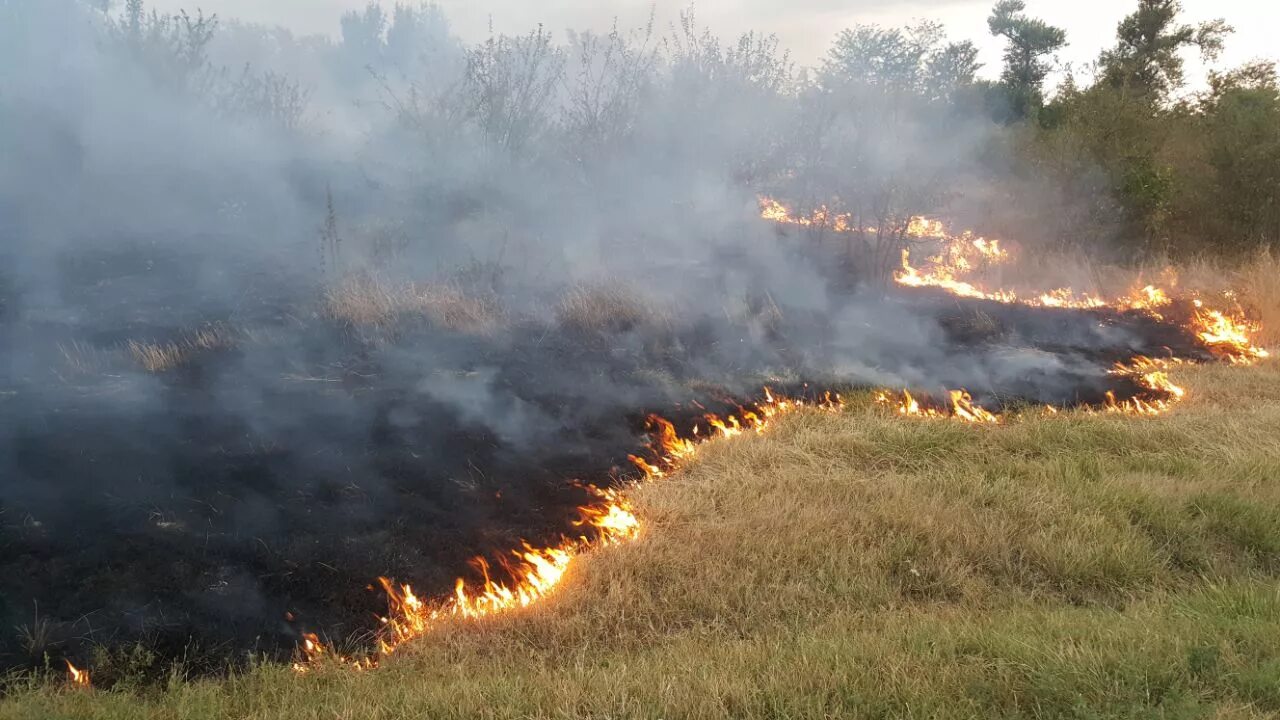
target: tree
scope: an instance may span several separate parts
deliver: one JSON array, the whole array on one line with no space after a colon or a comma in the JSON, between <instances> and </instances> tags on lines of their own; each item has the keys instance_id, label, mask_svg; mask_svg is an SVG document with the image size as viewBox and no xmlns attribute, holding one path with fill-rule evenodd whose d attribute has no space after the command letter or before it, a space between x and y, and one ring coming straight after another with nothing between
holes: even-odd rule
<instances>
[{"instance_id":1,"label":"tree","mask_svg":"<svg viewBox=\"0 0 1280 720\"><path fill-rule=\"evenodd\" d=\"M342 48L355 66L363 69L379 65L383 55L385 34L388 21L386 14L377 1L369 2L362 13L354 10L344 13L341 19Z\"/></svg>"},{"instance_id":2,"label":"tree","mask_svg":"<svg viewBox=\"0 0 1280 720\"><path fill-rule=\"evenodd\" d=\"M1100 61L1106 83L1154 101L1166 100L1170 92L1181 87L1184 81L1182 50L1197 47L1204 58L1210 60L1216 58L1223 48L1225 37L1233 31L1223 20L1214 20L1197 26L1178 24L1176 20L1182 9L1179 0L1139 0L1137 10L1123 19L1117 29L1118 45L1102 54Z\"/></svg>"},{"instance_id":3,"label":"tree","mask_svg":"<svg viewBox=\"0 0 1280 720\"><path fill-rule=\"evenodd\" d=\"M1043 104L1043 82L1053 67L1052 55L1066 45L1066 32L1041 20L1025 16L1025 0L999 0L988 20L990 32L995 36L1005 38L1007 44L1004 54L1004 68L1001 79L1008 103L1009 119L1015 120L1027 118L1037 113Z\"/></svg>"},{"instance_id":4,"label":"tree","mask_svg":"<svg viewBox=\"0 0 1280 720\"><path fill-rule=\"evenodd\" d=\"M652 90L659 61L658 49L653 46L653 18L642 31L628 34L622 33L616 24L606 36L590 32L570 33L570 44L576 63L571 77L566 77L565 90L567 102L562 112L562 122L579 162L595 157L608 157L606 150L629 137L634 131L641 108Z\"/></svg>"},{"instance_id":5,"label":"tree","mask_svg":"<svg viewBox=\"0 0 1280 720\"><path fill-rule=\"evenodd\" d=\"M127 0L120 17L107 19L107 39L134 59L155 83L169 91L199 94L206 91L215 77L208 60L208 50L220 23L216 15L205 16L199 9L193 17L184 10L174 14L161 14L153 9L148 13L143 0Z\"/></svg>"},{"instance_id":6,"label":"tree","mask_svg":"<svg viewBox=\"0 0 1280 720\"><path fill-rule=\"evenodd\" d=\"M946 43L942 26L932 22L923 22L903 28L883 28L873 25L862 25L840 32L829 52L822 69L822 80L828 85L851 85L893 93L910 93L932 99L947 100L958 89L972 84L979 66L976 47L970 42Z\"/></svg>"},{"instance_id":7,"label":"tree","mask_svg":"<svg viewBox=\"0 0 1280 720\"><path fill-rule=\"evenodd\" d=\"M429 66L433 63L450 62L455 49L449 22L442 9L434 3L423 3L418 5L397 3L394 8L391 21L385 33L385 55L387 60L404 72L412 72L424 66Z\"/></svg>"},{"instance_id":8,"label":"tree","mask_svg":"<svg viewBox=\"0 0 1280 720\"><path fill-rule=\"evenodd\" d=\"M555 45L550 32L541 26L522 36L493 35L487 41L468 52L464 86L468 96L470 118L493 146L517 154L531 148L553 122L552 103L555 99L554 91L561 82L565 65L565 52Z\"/></svg>"},{"instance_id":9,"label":"tree","mask_svg":"<svg viewBox=\"0 0 1280 720\"><path fill-rule=\"evenodd\" d=\"M861 25L841 32L829 52L823 68L824 79L844 84L849 83L871 88L912 92L919 87L924 66L924 60L935 40L931 32L913 33L906 29L892 28L885 29L874 25Z\"/></svg>"},{"instance_id":10,"label":"tree","mask_svg":"<svg viewBox=\"0 0 1280 720\"><path fill-rule=\"evenodd\" d=\"M932 100L954 101L958 92L972 86L975 81L976 73L983 66L978 61L978 49L970 40L947 44L926 59L924 88Z\"/></svg>"}]
</instances>

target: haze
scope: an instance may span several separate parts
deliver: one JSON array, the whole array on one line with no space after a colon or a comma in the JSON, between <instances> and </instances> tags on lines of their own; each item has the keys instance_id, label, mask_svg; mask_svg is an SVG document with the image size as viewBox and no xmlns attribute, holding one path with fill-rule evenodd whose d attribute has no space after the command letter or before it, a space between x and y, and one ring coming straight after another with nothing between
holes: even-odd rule
<instances>
[{"instance_id":1,"label":"haze","mask_svg":"<svg viewBox=\"0 0 1280 720\"><path fill-rule=\"evenodd\" d=\"M987 33L986 18L993 3L986 0L918 0L907 2L888 0L797 0L783 4L764 0L707 0L695 5L701 21L726 35L754 29L776 33L798 61L807 64L820 60L838 30L859 23L898 25L922 18L944 22L952 38L974 40L982 50L983 75L995 76L1000 64L1000 44ZM585 0L440 0L459 35L470 41L485 36L491 20L496 31L521 32L541 23L554 31L606 27L616 18L626 26L642 25L654 4L648 0L614 0L608 3ZM298 33L337 34L337 21L344 10L363 7L368 0L156 0L151 4L162 10L199 7L227 18L288 27ZM1219 65L1227 68L1254 58L1280 59L1269 30L1280 25L1280 4L1255 0L1183 0L1186 21L1195 22L1222 17L1237 29ZM1070 43L1060 60L1083 69L1112 38L1116 24L1135 4L1113 0L1079 0L1069 3L1046 0L1028 0L1029 12L1067 30ZM659 23L667 23L687 4L680 2L658 2L656 6ZM1192 84L1201 82L1206 69L1193 60L1189 66Z\"/></svg>"}]
</instances>

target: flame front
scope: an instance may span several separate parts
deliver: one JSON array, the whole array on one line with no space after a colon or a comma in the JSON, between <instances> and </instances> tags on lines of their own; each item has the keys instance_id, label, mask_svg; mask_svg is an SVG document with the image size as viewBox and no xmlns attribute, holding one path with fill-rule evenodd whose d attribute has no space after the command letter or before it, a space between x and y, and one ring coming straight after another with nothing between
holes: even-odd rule
<instances>
[{"instance_id":1,"label":"flame front","mask_svg":"<svg viewBox=\"0 0 1280 720\"><path fill-rule=\"evenodd\" d=\"M1179 361L1173 360L1156 360L1142 356L1137 356L1127 364L1121 363L1114 367L1110 374L1118 376L1133 377L1146 392L1123 401L1118 401L1113 391L1107 394L1106 411L1143 415L1157 415L1169 409L1172 405L1185 397L1186 391L1171 381L1166 371L1169 366Z\"/></svg>"},{"instance_id":2,"label":"flame front","mask_svg":"<svg viewBox=\"0 0 1280 720\"><path fill-rule=\"evenodd\" d=\"M1140 311L1160 320L1165 320L1166 308L1175 304L1175 298L1164 288L1152 284L1136 287L1124 296L1108 299L1066 287L1034 292L1024 295L1009 289L984 287L976 277L993 268L1013 263L1014 254L997 240L989 240L970 232L950 233L942 222L918 217L907 222L904 238L939 244L939 250L918 267L913 262L912 249L902 249L900 269L894 275L897 284L908 287L940 289L962 297L1051 308L1090 309L1108 308L1118 311ZM1251 338L1260 328L1245 318L1243 312L1211 309L1201 297L1191 297L1194 310L1186 326L1212 354L1233 363L1247 364L1270 356L1266 350L1255 345ZM850 214L837 214L822 205L809 216L795 216L780 201L765 197L760 199L762 218L777 223L851 231L853 227ZM1170 284L1176 284L1177 274L1170 268L1161 273Z\"/></svg>"},{"instance_id":3,"label":"flame front","mask_svg":"<svg viewBox=\"0 0 1280 720\"><path fill-rule=\"evenodd\" d=\"M1001 421L999 416L974 403L971 394L964 390L947 391L948 401L944 403L936 402L927 397L918 398L905 388L900 394L889 391L880 391L876 396L876 401L881 404L895 407L898 413L904 416L932 418L952 418L975 424L996 424Z\"/></svg>"},{"instance_id":4,"label":"flame front","mask_svg":"<svg viewBox=\"0 0 1280 720\"><path fill-rule=\"evenodd\" d=\"M1202 344L1208 354L1235 364L1249 364L1269 356L1268 351L1254 344L1252 338L1260 328L1248 320L1237 304L1234 312L1212 308L1200 297L1176 299L1168 290L1153 284L1138 286L1123 296L1109 299L1065 287L1024 294L1009 289L985 287L977 278L995 268L1013 263L1014 254L997 240L990 240L968 232L952 235L941 221L913 217L908 224L903 238L938 245L939 250L918 267L914 265L910 246L901 251L901 266L894 276L896 283L905 287L936 288L961 297L1040 307L1144 313L1162 322L1171 317ZM1171 382L1165 370L1149 358L1139 357L1114 369L1112 375L1132 376L1143 390L1136 396L1121 400L1111 392L1103 405L1107 411L1146 415L1160 414L1186 395L1184 390ZM896 407L901 415L923 417L948 417L976 423L998 422L997 416L973 404L972 398L963 390L949 391L949 402L918 398L905 390L900 393L880 392L879 401ZM771 198L761 198L762 217L767 220L806 227L828 227L834 217L845 229L851 228L849 215L835 214L823 206L808 217L795 217L782 203ZM1177 285L1177 273L1167 268L1162 274L1167 285ZM1233 295L1226 293L1225 299L1235 304Z\"/></svg>"},{"instance_id":5,"label":"flame front","mask_svg":"<svg viewBox=\"0 0 1280 720\"><path fill-rule=\"evenodd\" d=\"M299 672L305 672L318 663L329 661L354 670L370 670L407 643L430 633L441 621L458 618L479 619L531 605L546 597L558 586L576 557L593 550L633 540L640 535L641 523L623 492L584 484L596 500L578 509L581 517L574 525L591 531L544 548L525 543L502 560L503 569L512 580L501 582L489 578L489 563L481 557L474 560L485 581L471 586L463 579L456 580L453 595L431 602L422 600L408 584L399 584L386 577L377 580L388 598L389 613L381 619L376 654L347 657L335 652L314 633L305 634L300 648L301 660L292 666ZM732 437L749 431L764 432L774 417L805 408L838 411L844 406L839 395L827 392L816 400L777 396L766 387L763 400L723 416L708 413L703 418L708 429L696 424L688 436L682 436L673 422L653 414L646 423L650 441L642 455L630 455L631 462L641 471L644 481L665 477L697 453L699 446L711 440Z\"/></svg>"},{"instance_id":6,"label":"flame front","mask_svg":"<svg viewBox=\"0 0 1280 720\"><path fill-rule=\"evenodd\" d=\"M1235 364L1247 364L1269 357L1269 352L1253 344L1251 336L1259 330L1257 324L1249 322L1240 312L1230 315L1222 311L1207 308L1202 300L1195 299L1194 329L1199 339L1214 353Z\"/></svg>"}]
</instances>

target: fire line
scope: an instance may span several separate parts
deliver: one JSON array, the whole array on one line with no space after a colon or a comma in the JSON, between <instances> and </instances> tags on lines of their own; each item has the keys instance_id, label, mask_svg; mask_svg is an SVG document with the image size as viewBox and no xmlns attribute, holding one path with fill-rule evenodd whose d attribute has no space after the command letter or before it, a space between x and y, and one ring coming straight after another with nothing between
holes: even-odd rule
<instances>
[{"instance_id":1,"label":"fire line","mask_svg":"<svg viewBox=\"0 0 1280 720\"><path fill-rule=\"evenodd\" d=\"M563 538L559 543L546 547L535 547L527 543L510 552L505 568L514 580L502 582L488 578L488 561L476 559L486 578L480 585L470 586L462 579L457 580L453 594L437 601L425 601L407 584L399 584L388 578L378 578L389 602L389 614L379 619L381 625L375 653L346 657L321 641L315 633L305 635L301 649L301 659L292 666L297 672L306 672L318 663L327 661L356 670L371 670L407 643L428 634L443 621L453 618L473 619L484 618L532 605L552 593L576 558L593 550L633 541L640 535L641 523L622 490L586 485L596 501L579 508L578 528L591 528L591 534ZM704 443L750 432L765 433L777 417L805 409L838 412L844 408L841 396L828 391L812 399L776 395L766 387L760 400L739 407L736 413L721 415L706 413L685 437L671 421L654 414L647 421L649 440L643 453L630 456L631 463L641 471L640 482L662 479L691 459Z\"/></svg>"}]
</instances>

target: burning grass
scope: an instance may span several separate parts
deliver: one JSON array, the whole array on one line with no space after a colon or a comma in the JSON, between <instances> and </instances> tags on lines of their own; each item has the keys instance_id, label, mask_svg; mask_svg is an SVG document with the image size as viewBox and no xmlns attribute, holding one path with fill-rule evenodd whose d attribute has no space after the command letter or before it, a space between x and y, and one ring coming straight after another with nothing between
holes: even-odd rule
<instances>
[{"instance_id":1,"label":"burning grass","mask_svg":"<svg viewBox=\"0 0 1280 720\"><path fill-rule=\"evenodd\" d=\"M768 432L712 444L671 481L644 485L629 496L647 530L636 541L581 558L546 601L496 618L444 620L430 638L407 645L375 674L319 669L300 678L284 668L264 667L228 680L178 683L143 697L125 692L78 692L38 685L16 687L0 709L3 717L189 718L594 717L1124 717L1165 715L1259 718L1280 714L1280 593L1280 446L1280 368L1268 361L1250 369L1216 365L1176 369L1188 397L1175 411L1154 419L1085 412L1012 416L998 427L906 422L858 396L843 414L801 413Z\"/></svg>"},{"instance_id":2,"label":"burning grass","mask_svg":"<svg viewBox=\"0 0 1280 720\"><path fill-rule=\"evenodd\" d=\"M1264 346L1276 341L1274 320L1280 320L1280 297L1274 280L1280 265L1271 253L1260 253L1251 262L1229 268L1207 259L1178 266L1168 263L1135 269L1096 265L1084 259L1023 252L1023 248L965 230L953 230L941 221L912 217L896 235L901 246L901 264L892 277L898 287L935 289L958 297L1033 307L1142 313L1183 326L1197 335L1216 357L1243 364L1268 356ZM849 215L839 215L822 206L808 215L794 213L774 198L760 198L761 218L784 228L792 227L808 233L817 228L868 241L883 234L875 228L860 228ZM1005 285L1006 274L1017 279L1016 285Z\"/></svg>"}]
</instances>

